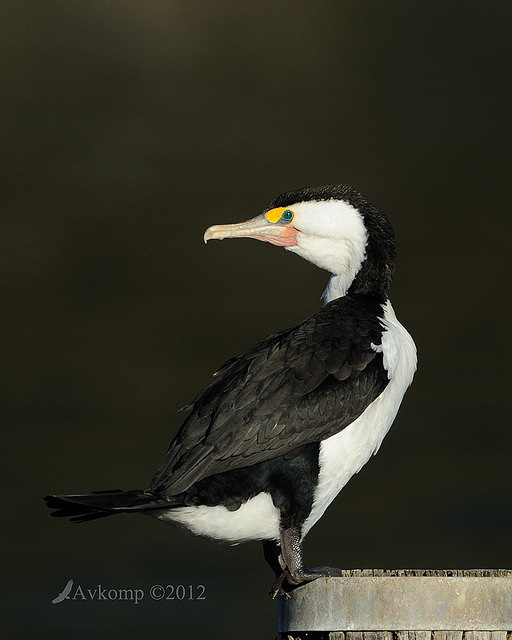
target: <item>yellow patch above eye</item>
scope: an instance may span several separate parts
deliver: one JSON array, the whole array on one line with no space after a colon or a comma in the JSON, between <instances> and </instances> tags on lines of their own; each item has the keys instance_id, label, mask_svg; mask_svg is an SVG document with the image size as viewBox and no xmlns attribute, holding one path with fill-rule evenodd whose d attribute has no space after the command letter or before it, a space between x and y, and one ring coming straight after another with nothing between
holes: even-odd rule
<instances>
[{"instance_id":1,"label":"yellow patch above eye","mask_svg":"<svg viewBox=\"0 0 512 640\"><path fill-rule=\"evenodd\" d=\"M278 207L270 210L264 214L267 219L272 223L276 223L277 221L281 219L283 212L288 209L285 207Z\"/></svg>"}]
</instances>

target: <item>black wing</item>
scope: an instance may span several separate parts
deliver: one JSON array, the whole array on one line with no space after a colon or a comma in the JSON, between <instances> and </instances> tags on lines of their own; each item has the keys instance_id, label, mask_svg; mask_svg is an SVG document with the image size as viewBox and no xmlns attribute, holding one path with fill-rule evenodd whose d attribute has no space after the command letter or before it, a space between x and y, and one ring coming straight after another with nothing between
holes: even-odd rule
<instances>
[{"instance_id":1,"label":"black wing","mask_svg":"<svg viewBox=\"0 0 512 640\"><path fill-rule=\"evenodd\" d=\"M382 329L380 321L383 312L380 305L362 296L347 296L333 301L296 327L281 332L257 344L245 354L228 361L190 405L191 411L169 448L167 458L154 477L151 487L154 491L175 495L184 491L200 479L229 470L248 466L280 456L309 443L322 440L338 432L353 422L384 389L388 381L381 355L371 345L381 345Z\"/></svg>"}]
</instances>

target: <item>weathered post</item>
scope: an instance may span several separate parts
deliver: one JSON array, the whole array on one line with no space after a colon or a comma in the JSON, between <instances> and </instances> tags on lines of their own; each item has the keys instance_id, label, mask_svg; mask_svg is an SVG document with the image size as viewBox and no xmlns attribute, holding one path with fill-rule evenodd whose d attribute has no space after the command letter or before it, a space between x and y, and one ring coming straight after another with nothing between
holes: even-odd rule
<instances>
[{"instance_id":1,"label":"weathered post","mask_svg":"<svg viewBox=\"0 0 512 640\"><path fill-rule=\"evenodd\" d=\"M512 570L347 570L345 576L334 578L322 578L294 590L286 597L281 597L279 605L279 640L512 640Z\"/></svg>"}]
</instances>

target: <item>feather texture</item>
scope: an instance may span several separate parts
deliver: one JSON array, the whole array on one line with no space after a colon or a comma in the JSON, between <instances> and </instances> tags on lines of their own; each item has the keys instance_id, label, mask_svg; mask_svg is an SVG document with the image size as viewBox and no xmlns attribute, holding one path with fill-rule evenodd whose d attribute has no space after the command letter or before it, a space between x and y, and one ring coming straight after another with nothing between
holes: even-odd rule
<instances>
[{"instance_id":1,"label":"feather texture","mask_svg":"<svg viewBox=\"0 0 512 640\"><path fill-rule=\"evenodd\" d=\"M245 354L233 359L218 371L211 382L189 406L192 410L169 448L166 460L157 472L150 487L157 493L176 495L185 491L198 481L213 475L263 462L286 454L304 445L326 439L352 423L388 384L388 378L382 364L382 354L371 345L381 345L383 309L379 303L367 297L355 295L334 300L297 326L274 335L256 345Z\"/></svg>"}]
</instances>

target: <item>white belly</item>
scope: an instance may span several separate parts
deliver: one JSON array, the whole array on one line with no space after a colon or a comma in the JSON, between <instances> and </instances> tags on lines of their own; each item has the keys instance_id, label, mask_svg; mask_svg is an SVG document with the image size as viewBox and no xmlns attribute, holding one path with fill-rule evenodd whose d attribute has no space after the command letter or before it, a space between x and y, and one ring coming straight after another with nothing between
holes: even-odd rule
<instances>
[{"instance_id":1,"label":"white belly","mask_svg":"<svg viewBox=\"0 0 512 640\"><path fill-rule=\"evenodd\" d=\"M262 492L242 505L236 511L229 511L225 506L193 506L171 509L157 516L162 521L182 528L193 534L232 544L255 540L279 539L279 510L274 506L270 494Z\"/></svg>"},{"instance_id":2,"label":"white belly","mask_svg":"<svg viewBox=\"0 0 512 640\"><path fill-rule=\"evenodd\" d=\"M340 432L323 441L320 446L319 464L320 468L319 483L315 492L312 511L303 525L302 539L323 514L329 505L353 475L358 472L371 456L377 452L396 415L405 391L411 383L416 367L416 349L412 338L401 324L397 320L389 300L384 307L383 333L382 346L375 349L383 352L383 363L388 372L389 382L382 394L370 404L357 420Z\"/></svg>"}]
</instances>

